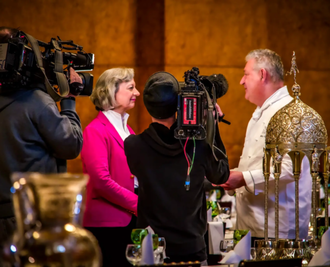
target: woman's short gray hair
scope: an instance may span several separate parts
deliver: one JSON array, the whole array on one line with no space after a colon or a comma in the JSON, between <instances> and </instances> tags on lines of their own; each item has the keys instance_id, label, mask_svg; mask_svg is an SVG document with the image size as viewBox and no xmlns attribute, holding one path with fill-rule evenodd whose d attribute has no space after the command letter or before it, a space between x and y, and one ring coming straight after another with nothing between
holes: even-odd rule
<instances>
[{"instance_id":1,"label":"woman's short gray hair","mask_svg":"<svg viewBox=\"0 0 330 267\"><path fill-rule=\"evenodd\" d=\"M116 101L115 96L119 89L119 85L123 82L127 82L131 81L134 77L134 70L131 68L113 68L105 71L101 74L97 81L90 98L97 110L109 110L115 108L117 104Z\"/></svg>"},{"instance_id":2,"label":"woman's short gray hair","mask_svg":"<svg viewBox=\"0 0 330 267\"><path fill-rule=\"evenodd\" d=\"M268 49L257 49L248 53L248 54L245 59L248 61L254 58L255 62L254 69L259 70L263 68L269 73L273 81L273 82L284 81L284 69L282 61L279 55L273 51Z\"/></svg>"}]
</instances>

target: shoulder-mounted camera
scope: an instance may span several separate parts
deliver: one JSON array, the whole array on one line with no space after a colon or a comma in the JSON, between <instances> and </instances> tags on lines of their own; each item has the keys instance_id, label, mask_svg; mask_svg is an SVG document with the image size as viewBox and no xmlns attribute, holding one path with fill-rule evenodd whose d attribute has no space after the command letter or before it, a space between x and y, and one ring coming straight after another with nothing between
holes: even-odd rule
<instances>
[{"instance_id":1,"label":"shoulder-mounted camera","mask_svg":"<svg viewBox=\"0 0 330 267\"><path fill-rule=\"evenodd\" d=\"M202 140L209 137L213 139L215 125L219 115L217 112L215 107L217 98L219 98L227 92L228 88L228 82L222 74L207 76L200 76L198 67L194 67L190 70L186 71L184 75L185 81L180 83L180 91L178 97L178 126L175 130L175 138L182 139L193 138L197 140Z\"/></svg>"},{"instance_id":2,"label":"shoulder-mounted camera","mask_svg":"<svg viewBox=\"0 0 330 267\"><path fill-rule=\"evenodd\" d=\"M16 35L4 43L0 43L0 93L9 93L13 90L23 88L27 88L31 85L41 83L45 84L47 91L56 102L70 94L75 95L90 95L93 88L93 75L86 72L94 70L94 54L84 52L83 47L73 43L73 41L62 41L59 37L53 38L47 43L37 40L32 36L19 30ZM70 82L70 67L79 73L78 74L83 83Z\"/></svg>"}]
</instances>

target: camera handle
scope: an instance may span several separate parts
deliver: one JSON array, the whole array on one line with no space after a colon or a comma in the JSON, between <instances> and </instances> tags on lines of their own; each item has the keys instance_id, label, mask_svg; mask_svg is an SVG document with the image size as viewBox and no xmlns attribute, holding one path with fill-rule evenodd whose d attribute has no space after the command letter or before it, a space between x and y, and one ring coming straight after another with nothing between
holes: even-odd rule
<instances>
[{"instance_id":1,"label":"camera handle","mask_svg":"<svg viewBox=\"0 0 330 267\"><path fill-rule=\"evenodd\" d=\"M221 116L219 116L218 121L221 122L222 122L229 125L232 123L222 118L226 115L224 114Z\"/></svg>"},{"instance_id":2,"label":"camera handle","mask_svg":"<svg viewBox=\"0 0 330 267\"><path fill-rule=\"evenodd\" d=\"M41 53L39 47L38 41L35 38L30 35L23 32L22 32L27 38L31 45L35 55L35 57L37 64L36 64L43 74L45 79L45 84L47 92L53 99L56 102L67 96L69 93L69 87L68 82L64 73L63 72L63 57L59 47L55 47L55 69L54 69L58 83L60 92L60 94L55 91L55 90L50 83L46 75L42 60ZM54 47L56 44L53 43Z\"/></svg>"}]
</instances>

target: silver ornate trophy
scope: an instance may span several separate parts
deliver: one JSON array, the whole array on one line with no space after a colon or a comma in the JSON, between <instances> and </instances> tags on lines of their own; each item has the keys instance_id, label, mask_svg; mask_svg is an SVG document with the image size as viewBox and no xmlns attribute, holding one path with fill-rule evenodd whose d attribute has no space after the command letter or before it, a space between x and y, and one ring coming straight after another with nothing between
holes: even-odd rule
<instances>
[{"instance_id":1,"label":"silver ornate trophy","mask_svg":"<svg viewBox=\"0 0 330 267\"><path fill-rule=\"evenodd\" d=\"M271 119L267 127L266 140L263 163L263 171L265 179L265 224L264 228L265 240L256 241L257 259L276 259L283 258L304 257L305 252L304 249L312 246L316 246L317 229L316 225L317 205L318 200L317 195L317 186L319 182L320 161L323 161L323 172L325 183L328 184L329 174L330 151L327 147L328 136L326 127L320 115L314 110L300 100L300 87L296 81L296 75L299 71L296 64L296 57L294 51L291 63L291 68L289 74L294 74L294 83L292 87L294 98L291 102L279 110ZM295 182L295 240L279 240L279 184L282 160L285 154L289 155L292 161L293 171ZM311 221L313 229L311 240L299 240L299 183L302 159L306 156L309 161L312 180L312 200ZM268 235L268 200L270 169L271 160L273 165L273 171L275 182L275 240L269 240ZM328 217L328 204L326 200L325 216ZM325 190L326 198L327 199L327 190Z\"/></svg>"}]
</instances>

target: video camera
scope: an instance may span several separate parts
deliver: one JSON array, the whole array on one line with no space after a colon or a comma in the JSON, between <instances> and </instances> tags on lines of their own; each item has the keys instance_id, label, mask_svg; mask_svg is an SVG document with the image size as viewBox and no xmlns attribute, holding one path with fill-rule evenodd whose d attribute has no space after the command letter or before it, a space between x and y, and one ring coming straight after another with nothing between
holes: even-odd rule
<instances>
[{"instance_id":1,"label":"video camera","mask_svg":"<svg viewBox=\"0 0 330 267\"><path fill-rule=\"evenodd\" d=\"M216 103L216 99L224 95L228 89L228 84L226 78L221 74L206 76L199 76L199 70L196 66L184 73L185 82L180 82L180 91L178 97L178 115L177 122L178 126L174 132L175 138L180 139L191 139L202 140L206 138L208 142L212 147L214 139L216 122L219 120L219 115L215 107ZM221 116L220 121L230 124L229 122L222 119Z\"/></svg>"},{"instance_id":2,"label":"video camera","mask_svg":"<svg viewBox=\"0 0 330 267\"><path fill-rule=\"evenodd\" d=\"M15 89L24 88L36 83L44 83L48 92L55 101L58 101L70 94L75 95L91 95L93 87L93 75L86 72L94 70L94 54L84 52L83 47L73 43L73 41L63 41L58 37L58 39L52 38L49 43L44 43L19 30L16 35L8 40L6 43L0 43L0 93L7 93ZM70 67L79 72L78 74L82 80L83 84L70 82ZM69 52L74 50L78 53ZM43 51L39 48L43 48Z\"/></svg>"}]
</instances>

